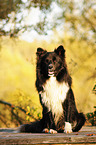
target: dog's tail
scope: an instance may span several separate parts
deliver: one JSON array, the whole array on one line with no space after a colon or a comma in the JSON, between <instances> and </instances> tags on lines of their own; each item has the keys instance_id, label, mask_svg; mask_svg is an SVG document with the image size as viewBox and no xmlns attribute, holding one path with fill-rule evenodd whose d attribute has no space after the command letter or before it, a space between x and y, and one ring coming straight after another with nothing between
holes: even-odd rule
<instances>
[{"instance_id":1,"label":"dog's tail","mask_svg":"<svg viewBox=\"0 0 96 145\"><path fill-rule=\"evenodd\" d=\"M86 120L84 114L82 113L78 113L76 116L76 118L77 122L76 120L77 123L75 127L73 127L72 131L75 132L79 131L81 129L84 124Z\"/></svg>"},{"instance_id":2,"label":"dog's tail","mask_svg":"<svg viewBox=\"0 0 96 145\"><path fill-rule=\"evenodd\" d=\"M24 124L19 127L19 131L18 132L32 133L41 133L43 130L43 123L42 119L39 121L33 122L29 124Z\"/></svg>"}]
</instances>

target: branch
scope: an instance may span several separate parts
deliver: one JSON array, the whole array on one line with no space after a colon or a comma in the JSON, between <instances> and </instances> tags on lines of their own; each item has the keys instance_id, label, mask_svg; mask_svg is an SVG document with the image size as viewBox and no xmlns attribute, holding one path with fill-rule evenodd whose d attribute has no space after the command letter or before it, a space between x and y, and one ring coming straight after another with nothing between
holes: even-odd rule
<instances>
[{"instance_id":1,"label":"branch","mask_svg":"<svg viewBox=\"0 0 96 145\"><path fill-rule=\"evenodd\" d=\"M0 117L1 115L0 119L8 128L7 122L6 122L4 117L3 114L2 115L0 111ZM3 118L2 119L2 117L3 117Z\"/></svg>"},{"instance_id":2,"label":"branch","mask_svg":"<svg viewBox=\"0 0 96 145\"><path fill-rule=\"evenodd\" d=\"M7 105L13 109L17 108L26 114L28 112L26 110L21 107L17 106L15 106L12 104L5 101L0 100L0 103L6 105ZM27 114L27 115L31 117L35 120L37 121L37 120L33 115ZM16 114L15 113L15 115L16 115Z\"/></svg>"},{"instance_id":3,"label":"branch","mask_svg":"<svg viewBox=\"0 0 96 145\"><path fill-rule=\"evenodd\" d=\"M96 28L94 24L93 25L92 20L88 19L83 13L82 15L92 28L93 31L96 32Z\"/></svg>"}]
</instances>

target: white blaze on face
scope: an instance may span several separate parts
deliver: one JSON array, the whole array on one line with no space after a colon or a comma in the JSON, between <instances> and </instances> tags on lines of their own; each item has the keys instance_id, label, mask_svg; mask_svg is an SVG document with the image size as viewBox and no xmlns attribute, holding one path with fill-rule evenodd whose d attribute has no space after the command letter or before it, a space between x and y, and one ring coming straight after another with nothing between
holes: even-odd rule
<instances>
[{"instance_id":1,"label":"white blaze on face","mask_svg":"<svg viewBox=\"0 0 96 145\"><path fill-rule=\"evenodd\" d=\"M51 77L48 79L43 87L44 89L45 90L41 92L42 100L45 105L46 106L47 106L49 110L47 111L52 111L52 114L55 115L55 122L56 124L59 118L63 113L62 103L63 103L66 98L67 93L69 89L69 88L68 84L64 82L60 83L56 80L56 77L52 77L54 76Z\"/></svg>"}]
</instances>

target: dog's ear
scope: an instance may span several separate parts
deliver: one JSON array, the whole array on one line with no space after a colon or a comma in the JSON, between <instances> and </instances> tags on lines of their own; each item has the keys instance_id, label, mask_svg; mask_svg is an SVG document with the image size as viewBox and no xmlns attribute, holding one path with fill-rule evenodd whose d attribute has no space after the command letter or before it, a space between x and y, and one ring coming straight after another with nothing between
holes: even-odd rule
<instances>
[{"instance_id":1,"label":"dog's ear","mask_svg":"<svg viewBox=\"0 0 96 145\"><path fill-rule=\"evenodd\" d=\"M55 53L61 57L64 58L65 56L65 50L63 46L61 44L56 50L55 48Z\"/></svg>"},{"instance_id":2,"label":"dog's ear","mask_svg":"<svg viewBox=\"0 0 96 145\"><path fill-rule=\"evenodd\" d=\"M41 57L43 55L48 51L41 49L43 48L37 48L37 53L36 51L37 56Z\"/></svg>"}]
</instances>

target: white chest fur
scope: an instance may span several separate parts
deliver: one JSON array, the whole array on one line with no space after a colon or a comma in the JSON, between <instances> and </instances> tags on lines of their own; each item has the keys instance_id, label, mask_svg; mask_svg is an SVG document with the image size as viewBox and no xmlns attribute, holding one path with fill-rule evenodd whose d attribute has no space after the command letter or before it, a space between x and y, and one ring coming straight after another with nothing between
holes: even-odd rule
<instances>
[{"instance_id":1,"label":"white chest fur","mask_svg":"<svg viewBox=\"0 0 96 145\"><path fill-rule=\"evenodd\" d=\"M50 78L43 87L44 87L44 91L42 93L41 91L42 100L45 105L49 110L47 111L52 111L52 114L55 115L55 122L56 124L59 118L63 113L62 103L63 103L66 98L67 93L69 89L68 83L67 85L65 82L61 83L58 82L55 77L50 77Z\"/></svg>"}]
</instances>

